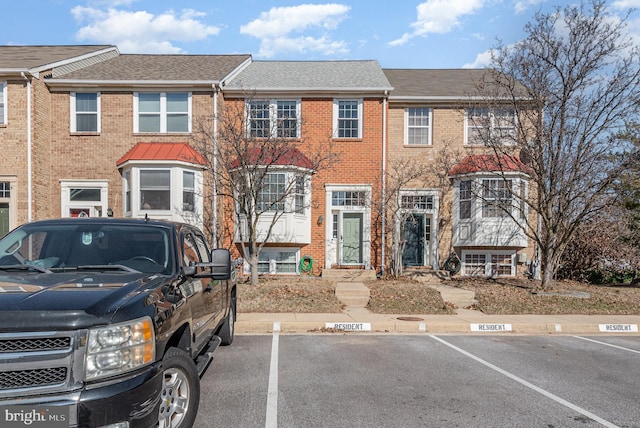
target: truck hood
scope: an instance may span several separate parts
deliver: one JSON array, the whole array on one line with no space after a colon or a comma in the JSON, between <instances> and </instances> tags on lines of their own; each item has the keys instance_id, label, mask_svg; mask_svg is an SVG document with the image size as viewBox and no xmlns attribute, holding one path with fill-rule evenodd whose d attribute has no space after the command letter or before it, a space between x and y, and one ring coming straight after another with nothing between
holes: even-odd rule
<instances>
[{"instance_id":1,"label":"truck hood","mask_svg":"<svg viewBox=\"0 0 640 428\"><path fill-rule=\"evenodd\" d=\"M108 323L115 312L129 301L157 283L160 276L141 273L117 272L99 273L93 272L74 271L57 273L14 273L0 272L0 332L13 331L17 328L49 329L60 328L86 328L94 325Z\"/></svg>"}]
</instances>

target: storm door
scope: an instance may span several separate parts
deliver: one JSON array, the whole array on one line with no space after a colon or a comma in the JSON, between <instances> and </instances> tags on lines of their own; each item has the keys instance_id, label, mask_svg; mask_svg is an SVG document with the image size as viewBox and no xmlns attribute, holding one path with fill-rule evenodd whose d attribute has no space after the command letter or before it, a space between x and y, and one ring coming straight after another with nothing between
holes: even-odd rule
<instances>
[{"instance_id":1,"label":"storm door","mask_svg":"<svg viewBox=\"0 0 640 428\"><path fill-rule=\"evenodd\" d=\"M362 213L343 213L342 224L342 241L341 264L361 264L363 259L362 243L363 219Z\"/></svg>"}]
</instances>

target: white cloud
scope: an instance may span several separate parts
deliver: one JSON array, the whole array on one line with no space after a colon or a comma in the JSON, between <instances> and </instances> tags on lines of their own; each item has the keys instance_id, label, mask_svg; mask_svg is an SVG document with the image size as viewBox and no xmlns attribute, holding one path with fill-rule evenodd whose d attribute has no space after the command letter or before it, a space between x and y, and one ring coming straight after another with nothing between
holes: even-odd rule
<instances>
[{"instance_id":1,"label":"white cloud","mask_svg":"<svg viewBox=\"0 0 640 428\"><path fill-rule=\"evenodd\" d=\"M470 63L464 64L462 68L486 68L490 66L492 62L492 50L490 49L478 54L475 59L474 62Z\"/></svg>"},{"instance_id":2,"label":"white cloud","mask_svg":"<svg viewBox=\"0 0 640 428\"><path fill-rule=\"evenodd\" d=\"M411 39L418 36L425 36L432 33L443 34L451 31L460 25L460 18L474 13L484 5L484 0L429 0L422 3L417 6L417 21L411 24L413 31L402 35L399 39L394 40L388 43L393 46L403 45Z\"/></svg>"},{"instance_id":3,"label":"white cloud","mask_svg":"<svg viewBox=\"0 0 640 428\"><path fill-rule=\"evenodd\" d=\"M346 17L351 7L339 4L305 4L290 7L275 7L266 12L262 12L258 18L240 27L240 33L252 36L262 40L258 56L270 58L280 52L295 52L302 53L311 51L327 55L348 52L347 44L343 41L334 41L325 32L336 29ZM319 31L324 33L318 36L304 35L291 35L304 33L310 31Z\"/></svg>"},{"instance_id":4,"label":"white cloud","mask_svg":"<svg viewBox=\"0 0 640 428\"><path fill-rule=\"evenodd\" d=\"M531 6L536 6L543 3L546 0L519 0L515 2L514 6L514 10L516 14L520 14L528 10Z\"/></svg>"},{"instance_id":5,"label":"white cloud","mask_svg":"<svg viewBox=\"0 0 640 428\"><path fill-rule=\"evenodd\" d=\"M612 8L617 9L622 9L624 10L634 8L640 8L640 0L617 0L612 3Z\"/></svg>"},{"instance_id":6,"label":"white cloud","mask_svg":"<svg viewBox=\"0 0 640 428\"><path fill-rule=\"evenodd\" d=\"M202 40L209 36L219 34L220 28L206 25L200 20L205 14L191 9L185 9L178 14L171 10L158 15L154 15L145 11L127 11L111 8L106 10L88 7L76 6L70 12L79 23L88 23L77 31L76 38L81 41L90 41L118 45L120 52L133 53L182 53L181 49L173 45L172 41L189 41Z\"/></svg>"}]
</instances>

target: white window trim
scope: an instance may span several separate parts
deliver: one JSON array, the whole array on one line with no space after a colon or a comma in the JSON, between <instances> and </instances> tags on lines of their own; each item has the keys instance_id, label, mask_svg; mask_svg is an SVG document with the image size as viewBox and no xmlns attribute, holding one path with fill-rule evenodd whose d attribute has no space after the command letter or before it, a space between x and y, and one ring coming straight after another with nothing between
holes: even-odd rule
<instances>
[{"instance_id":1,"label":"white window trim","mask_svg":"<svg viewBox=\"0 0 640 428\"><path fill-rule=\"evenodd\" d=\"M363 99L347 98L335 98L333 104L333 120L334 138L342 140L357 140L363 138ZM339 101L356 101L358 104L358 137L338 137L339 128L338 130L339 116Z\"/></svg>"},{"instance_id":2,"label":"white window trim","mask_svg":"<svg viewBox=\"0 0 640 428\"><path fill-rule=\"evenodd\" d=\"M483 191L484 180L504 180L511 181L512 189L511 197L512 205L512 209L511 213L517 218L525 219L528 214L528 205L520 199L521 193L526 199L528 196L528 181L519 175L507 175L503 176L499 175L482 174L482 175L467 176L459 179L455 183L455 191L454 210L455 218L458 223L473 222L481 221L486 222L496 221L499 222L510 217L506 214L502 217L483 217L483 209L484 199L476 193ZM460 218L460 183L463 181L471 181L471 216L468 218ZM524 213L521 215L521 204L523 204ZM521 189L525 191L522 193Z\"/></svg>"},{"instance_id":3,"label":"white window trim","mask_svg":"<svg viewBox=\"0 0 640 428\"><path fill-rule=\"evenodd\" d=\"M498 275L501 277L515 276L517 271L517 254L516 250L505 250L462 250L461 255L462 268L460 273L464 276L475 276L473 275L469 275L465 273L466 266L465 263L466 255L476 254L481 255L479 254L485 255L485 270L484 275L474 275L477 276L492 276L491 267L491 255L509 255L511 258L511 275Z\"/></svg>"},{"instance_id":4,"label":"white window trim","mask_svg":"<svg viewBox=\"0 0 640 428\"><path fill-rule=\"evenodd\" d=\"M260 255L267 254L271 256L276 254L282 252L291 252L295 253L296 260L295 261L295 268L294 272L281 272L277 270L277 262L272 256L269 260L270 264L270 269L268 274L287 275L298 275L299 273L298 269L300 261L300 248L296 247L264 247L261 251ZM250 265L246 260L243 265L243 270L246 275L250 274ZM276 267L275 271L271 269L272 266L271 261ZM264 263L263 261L258 263Z\"/></svg>"},{"instance_id":5,"label":"white window trim","mask_svg":"<svg viewBox=\"0 0 640 428\"><path fill-rule=\"evenodd\" d=\"M404 117L404 145L408 147L423 147L432 146L433 124L433 109L429 107L419 106L409 107L405 108ZM427 143L421 144L409 144L409 110L412 108L420 108L427 109L429 113L428 116L428 139ZM423 126L418 128L424 128Z\"/></svg>"},{"instance_id":6,"label":"white window trim","mask_svg":"<svg viewBox=\"0 0 640 428\"><path fill-rule=\"evenodd\" d=\"M7 103L8 96L7 83L6 81L2 81L1 83L0 81L0 97L4 107L4 113L0 125L6 125L8 122L8 101Z\"/></svg>"},{"instance_id":7,"label":"white window trim","mask_svg":"<svg viewBox=\"0 0 640 428\"><path fill-rule=\"evenodd\" d=\"M96 131L77 131L77 122L76 99L76 94L79 92L70 92L70 132L75 133L79 132L84 133L101 133L101 92L81 92L84 93L97 93L97 120Z\"/></svg>"},{"instance_id":8,"label":"white window trim","mask_svg":"<svg viewBox=\"0 0 640 428\"><path fill-rule=\"evenodd\" d=\"M167 100L166 98L167 92L148 91L148 92L133 92L134 100L133 107L134 111L133 118L133 133L152 134L164 133L175 134L188 134L192 132L192 92L178 91L174 91L174 93L187 93L187 120L188 130L185 132L167 131ZM156 132L141 132L139 129L139 96L141 93L156 94L160 94L160 130Z\"/></svg>"},{"instance_id":9,"label":"white window trim","mask_svg":"<svg viewBox=\"0 0 640 428\"><path fill-rule=\"evenodd\" d=\"M79 209L84 208L88 208L92 210L101 211L103 217L107 217L108 201L108 180L72 180L60 179L61 193L61 217L65 218L69 216L69 210L75 208ZM89 201L74 202L70 200L71 195L70 194L71 189L83 189L81 188L90 189L100 188L100 201L93 202Z\"/></svg>"},{"instance_id":10,"label":"white window trim","mask_svg":"<svg viewBox=\"0 0 640 428\"><path fill-rule=\"evenodd\" d=\"M485 142L474 143L469 142L469 135L468 130L470 126L469 111L474 109L472 108L466 108L464 116L464 146L483 146ZM493 111L494 109L488 108L489 118L490 123L489 128L489 132L493 133L496 128L495 121L495 115ZM517 112L513 108L514 120L514 133L517 133L518 123ZM514 145L515 141L502 142L503 145Z\"/></svg>"},{"instance_id":11,"label":"white window trim","mask_svg":"<svg viewBox=\"0 0 640 428\"><path fill-rule=\"evenodd\" d=\"M301 136L301 99L297 98L274 98L272 99L253 99L245 102L245 117L247 118L246 125L246 133L249 137L251 134L251 126L252 120L250 106L251 102L267 102L269 106L269 118L270 138L299 139ZM280 101L292 101L296 103L296 137L278 137L277 133L278 129L277 124L278 117L277 104ZM259 138L268 138L266 137L256 137Z\"/></svg>"}]
</instances>

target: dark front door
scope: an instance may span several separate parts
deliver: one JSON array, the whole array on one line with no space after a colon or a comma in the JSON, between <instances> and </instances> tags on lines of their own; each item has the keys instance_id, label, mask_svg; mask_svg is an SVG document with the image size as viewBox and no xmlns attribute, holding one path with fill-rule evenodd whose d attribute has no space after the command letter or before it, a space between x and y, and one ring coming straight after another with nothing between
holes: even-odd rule
<instances>
[{"instance_id":1,"label":"dark front door","mask_svg":"<svg viewBox=\"0 0 640 428\"><path fill-rule=\"evenodd\" d=\"M403 262L404 266L424 266L424 245L425 243L424 214L411 214L405 221L403 231L405 244L403 252Z\"/></svg>"}]
</instances>

